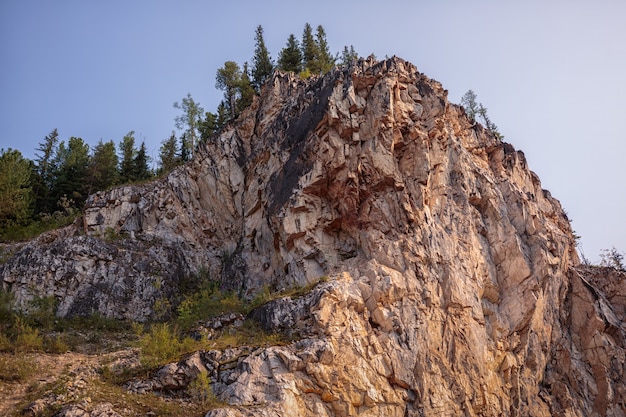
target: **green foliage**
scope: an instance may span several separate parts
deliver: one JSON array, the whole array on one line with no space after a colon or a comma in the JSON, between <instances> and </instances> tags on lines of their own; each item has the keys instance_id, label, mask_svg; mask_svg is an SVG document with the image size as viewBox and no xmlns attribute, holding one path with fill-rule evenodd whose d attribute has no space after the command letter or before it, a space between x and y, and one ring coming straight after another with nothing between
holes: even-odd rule
<instances>
[{"instance_id":1,"label":"green foliage","mask_svg":"<svg viewBox=\"0 0 626 417\"><path fill-rule=\"evenodd\" d=\"M258 92L263 84L272 74L274 67L273 63L263 37L263 29L261 25L259 25L256 30L255 39L255 51L253 59L252 76L252 84L257 92Z\"/></svg>"},{"instance_id":2,"label":"green foliage","mask_svg":"<svg viewBox=\"0 0 626 417\"><path fill-rule=\"evenodd\" d=\"M52 198L51 192L53 188L54 180L54 170L53 159L55 155L59 139L57 129L54 129L50 134L45 137L43 141L36 150L41 153L36 154L37 157L35 161L36 165L34 172L33 187L35 198L35 209L36 213L51 213L55 211L56 200Z\"/></svg>"},{"instance_id":3,"label":"green foliage","mask_svg":"<svg viewBox=\"0 0 626 417\"><path fill-rule=\"evenodd\" d=\"M180 355L193 349L194 341L188 337L181 340L178 336L176 329L172 328L170 324L166 323L155 323L150 326L148 331L139 335L138 345L141 351L140 358L142 365L150 368L158 366L165 363L174 361L178 359Z\"/></svg>"},{"instance_id":4,"label":"green foliage","mask_svg":"<svg viewBox=\"0 0 626 417\"><path fill-rule=\"evenodd\" d=\"M181 155L188 151L192 157L195 153L195 149L200 140L200 126L202 122L202 118L205 112L203 108L192 97L189 92L186 97L182 99L181 103L175 102L173 106L177 109L181 110L182 114L176 117L175 120L176 127L183 130L187 142L183 142L181 145Z\"/></svg>"},{"instance_id":5,"label":"green foliage","mask_svg":"<svg viewBox=\"0 0 626 417\"><path fill-rule=\"evenodd\" d=\"M348 65L353 63L358 60L359 56L355 49L353 45L350 45L349 49L348 46L344 46L344 48L342 52L340 57L338 58L340 66L341 65Z\"/></svg>"},{"instance_id":6,"label":"green foliage","mask_svg":"<svg viewBox=\"0 0 626 417\"><path fill-rule=\"evenodd\" d=\"M104 240L110 243L117 241L121 239L120 235L116 229L112 227L106 227L104 231Z\"/></svg>"},{"instance_id":7,"label":"green foliage","mask_svg":"<svg viewBox=\"0 0 626 417\"><path fill-rule=\"evenodd\" d=\"M151 179L153 175L149 167L150 159L152 159L148 156L146 147L145 142L142 142L133 161L133 170L132 181L139 181L139 182Z\"/></svg>"},{"instance_id":8,"label":"green foliage","mask_svg":"<svg viewBox=\"0 0 626 417\"><path fill-rule=\"evenodd\" d=\"M299 74L302 70L302 53L298 41L294 35L290 34L288 38L286 46L280 51L278 61L278 68L284 71L295 72L293 73Z\"/></svg>"},{"instance_id":9,"label":"green foliage","mask_svg":"<svg viewBox=\"0 0 626 417\"><path fill-rule=\"evenodd\" d=\"M100 140L93 150L87 171L87 180L89 193L109 188L118 182L118 166L119 162L114 141L104 142Z\"/></svg>"},{"instance_id":10,"label":"green foliage","mask_svg":"<svg viewBox=\"0 0 626 417\"><path fill-rule=\"evenodd\" d=\"M470 89L465 93L461 99L461 105L464 106L466 113L472 122L475 122L478 111L477 95Z\"/></svg>"},{"instance_id":11,"label":"green foliage","mask_svg":"<svg viewBox=\"0 0 626 417\"><path fill-rule=\"evenodd\" d=\"M311 73L316 74L321 71L319 59L320 53L318 44L317 44L313 35L311 25L307 22L303 30L301 43L301 47L304 69L308 69Z\"/></svg>"},{"instance_id":12,"label":"green foliage","mask_svg":"<svg viewBox=\"0 0 626 417\"><path fill-rule=\"evenodd\" d=\"M0 149L0 234L6 229L14 225L22 225L31 217L33 198L32 189L30 181L32 169L31 162L23 157L20 152L9 148L8 150Z\"/></svg>"},{"instance_id":13,"label":"green foliage","mask_svg":"<svg viewBox=\"0 0 626 417\"><path fill-rule=\"evenodd\" d=\"M244 65L240 81L238 86L239 94L239 98L237 101L237 114L239 114L252 103L253 98L255 94L255 90L249 76L248 71L248 66L247 61Z\"/></svg>"},{"instance_id":14,"label":"green foliage","mask_svg":"<svg viewBox=\"0 0 626 417\"><path fill-rule=\"evenodd\" d=\"M80 138L71 136L66 147L65 142L61 142L55 156L54 162L55 168L55 178L52 193L53 198L58 201L65 195L72 202L72 206L79 209L81 208L87 196L88 189L87 178L87 172L89 164L89 146Z\"/></svg>"},{"instance_id":15,"label":"green foliage","mask_svg":"<svg viewBox=\"0 0 626 417\"><path fill-rule=\"evenodd\" d=\"M331 70L335 65L335 59L330 52L328 45L324 28L319 24L316 30L316 43L318 55L316 59L317 59L317 68L319 72L323 74Z\"/></svg>"},{"instance_id":16,"label":"green foliage","mask_svg":"<svg viewBox=\"0 0 626 417\"><path fill-rule=\"evenodd\" d=\"M211 386L211 381L207 372L200 372L194 380L187 386L187 392L190 398L195 402L203 405L204 406L214 406L220 404L213 392Z\"/></svg>"},{"instance_id":17,"label":"green foliage","mask_svg":"<svg viewBox=\"0 0 626 417\"><path fill-rule=\"evenodd\" d=\"M461 105L464 106L467 115L473 124L476 120L477 116L481 118L486 129L495 135L497 139L502 140L504 137L498 130L497 126L492 122L487 113L487 108L481 103L477 103L477 96L472 90L468 90L461 99Z\"/></svg>"},{"instance_id":18,"label":"green foliage","mask_svg":"<svg viewBox=\"0 0 626 417\"><path fill-rule=\"evenodd\" d=\"M241 84L242 74L241 69L237 63L233 61L226 61L223 66L217 70L215 87L220 90L224 90L224 103L229 112L230 118L233 119L237 116L237 101L240 96L239 88Z\"/></svg>"},{"instance_id":19,"label":"green foliage","mask_svg":"<svg viewBox=\"0 0 626 417\"><path fill-rule=\"evenodd\" d=\"M159 155L160 163L159 174L171 172L169 171L173 170L177 166L181 164L181 160L178 154L177 138L174 131L168 139L162 142Z\"/></svg>"},{"instance_id":20,"label":"green foliage","mask_svg":"<svg viewBox=\"0 0 626 417\"><path fill-rule=\"evenodd\" d=\"M21 317L17 317L14 324L15 332L15 342L13 346L13 350L18 353L41 351L43 350L43 338L37 329L28 324L25 319Z\"/></svg>"}]
</instances>

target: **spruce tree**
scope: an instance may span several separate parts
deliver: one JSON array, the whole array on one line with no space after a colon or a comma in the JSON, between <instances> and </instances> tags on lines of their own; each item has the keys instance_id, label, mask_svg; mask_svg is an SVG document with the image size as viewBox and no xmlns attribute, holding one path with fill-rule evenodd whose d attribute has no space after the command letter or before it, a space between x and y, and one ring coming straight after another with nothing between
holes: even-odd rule
<instances>
[{"instance_id":1,"label":"spruce tree","mask_svg":"<svg viewBox=\"0 0 626 417\"><path fill-rule=\"evenodd\" d=\"M82 138L72 137L68 140L68 145L66 146L64 141L60 143L55 159L55 180L53 186L53 197L58 205L61 200L65 198L73 202L71 205L75 208L81 208L88 194L87 173L90 161L89 146L84 142Z\"/></svg>"},{"instance_id":2,"label":"spruce tree","mask_svg":"<svg viewBox=\"0 0 626 417\"><path fill-rule=\"evenodd\" d=\"M317 60L318 72L325 73L331 70L335 65L335 59L330 52L328 45L324 28L320 25L318 25L316 33L316 42L318 55Z\"/></svg>"},{"instance_id":3,"label":"spruce tree","mask_svg":"<svg viewBox=\"0 0 626 417\"><path fill-rule=\"evenodd\" d=\"M246 62L243 67L240 80L238 84L238 96L236 114L238 115L246 108L252 103L255 93L255 91L249 76L248 73L248 63Z\"/></svg>"},{"instance_id":4,"label":"spruce tree","mask_svg":"<svg viewBox=\"0 0 626 417\"><path fill-rule=\"evenodd\" d=\"M278 68L284 71L289 71L298 74L302 71L302 54L299 43L294 34L290 34L287 41L286 47L282 49L279 55L278 62Z\"/></svg>"},{"instance_id":5,"label":"spruce tree","mask_svg":"<svg viewBox=\"0 0 626 417\"><path fill-rule=\"evenodd\" d=\"M169 138L163 141L160 148L159 157L160 163L159 174L168 173L177 166L180 165L180 158L178 154L177 137L173 131Z\"/></svg>"},{"instance_id":6,"label":"spruce tree","mask_svg":"<svg viewBox=\"0 0 626 417\"><path fill-rule=\"evenodd\" d=\"M201 122L199 126L200 138L201 142L206 142L209 138L213 136L217 130L217 115L211 112L206 112L204 118Z\"/></svg>"},{"instance_id":7,"label":"spruce tree","mask_svg":"<svg viewBox=\"0 0 626 417\"><path fill-rule=\"evenodd\" d=\"M25 224L30 218L32 210L32 200L33 198L30 180L33 168L31 161L25 159L19 151L9 148L8 150L0 149L0 232L8 227L20 224Z\"/></svg>"},{"instance_id":8,"label":"spruce tree","mask_svg":"<svg viewBox=\"0 0 626 417\"><path fill-rule=\"evenodd\" d=\"M119 183L125 183L132 182L135 180L134 175L134 162L137 152L135 145L134 131L130 131L127 135L125 135L120 143L119 147L121 155L120 156L120 168Z\"/></svg>"},{"instance_id":9,"label":"spruce tree","mask_svg":"<svg viewBox=\"0 0 626 417\"><path fill-rule=\"evenodd\" d=\"M312 74L318 74L321 70L319 57L320 53L317 43L313 35L312 29L309 23L306 23L303 32L301 46L304 70L308 70Z\"/></svg>"},{"instance_id":10,"label":"spruce tree","mask_svg":"<svg viewBox=\"0 0 626 417\"><path fill-rule=\"evenodd\" d=\"M272 73L274 68L274 65L264 41L263 34L263 29L261 25L259 25L256 30L255 43L255 51L253 59L252 78L252 83L256 91L258 92L263 84Z\"/></svg>"},{"instance_id":11,"label":"spruce tree","mask_svg":"<svg viewBox=\"0 0 626 417\"><path fill-rule=\"evenodd\" d=\"M147 153L145 142L142 142L133 161L133 176L135 181L141 181L149 179L153 176L149 166L150 158Z\"/></svg>"},{"instance_id":12,"label":"spruce tree","mask_svg":"<svg viewBox=\"0 0 626 417\"><path fill-rule=\"evenodd\" d=\"M87 172L87 186L89 194L98 191L106 189L117 183L119 174L118 169L119 162L114 141L104 142L101 139L95 147L94 147Z\"/></svg>"},{"instance_id":13,"label":"spruce tree","mask_svg":"<svg viewBox=\"0 0 626 417\"><path fill-rule=\"evenodd\" d=\"M47 135L36 150L41 153L36 154L36 165L32 179L33 187L33 193L35 197L35 213L51 213L55 211L56 201L53 201L51 193L54 180L54 170L53 159L56 153L59 139L57 129L54 129L51 133Z\"/></svg>"},{"instance_id":14,"label":"spruce tree","mask_svg":"<svg viewBox=\"0 0 626 417\"><path fill-rule=\"evenodd\" d=\"M344 46L341 56L339 60L340 61L340 65L348 65L354 62L359 58L358 54L355 50L354 46L350 45L349 49L348 46Z\"/></svg>"}]
</instances>

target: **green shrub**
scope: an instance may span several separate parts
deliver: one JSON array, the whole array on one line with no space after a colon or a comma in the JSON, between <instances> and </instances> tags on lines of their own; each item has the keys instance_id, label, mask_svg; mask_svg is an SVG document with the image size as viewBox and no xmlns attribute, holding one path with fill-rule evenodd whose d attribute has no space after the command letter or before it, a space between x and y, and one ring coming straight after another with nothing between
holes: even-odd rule
<instances>
[{"instance_id":1,"label":"green shrub","mask_svg":"<svg viewBox=\"0 0 626 417\"><path fill-rule=\"evenodd\" d=\"M195 402L204 406L217 405L219 402L215 396L213 392L210 384L210 380L209 376L207 372L201 372L196 378L196 379L189 384L187 388L187 392L191 399Z\"/></svg>"},{"instance_id":2,"label":"green shrub","mask_svg":"<svg viewBox=\"0 0 626 417\"><path fill-rule=\"evenodd\" d=\"M143 366L148 367L155 367L178 359L184 353L193 350L194 341L189 338L179 339L176 330L171 327L168 323L155 323L150 326L149 332L139 334L139 338L138 345L140 349L140 359Z\"/></svg>"},{"instance_id":3,"label":"green shrub","mask_svg":"<svg viewBox=\"0 0 626 417\"><path fill-rule=\"evenodd\" d=\"M32 327L21 317L17 317L15 324L16 337L13 350L16 352L28 352L43 351L43 337L40 335L39 330Z\"/></svg>"}]
</instances>

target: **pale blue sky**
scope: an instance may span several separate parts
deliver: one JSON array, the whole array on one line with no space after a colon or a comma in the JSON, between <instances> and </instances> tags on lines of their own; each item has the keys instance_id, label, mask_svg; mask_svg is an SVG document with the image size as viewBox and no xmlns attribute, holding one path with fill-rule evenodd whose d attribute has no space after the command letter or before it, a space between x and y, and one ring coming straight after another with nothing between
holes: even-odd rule
<instances>
[{"instance_id":1,"label":"pale blue sky","mask_svg":"<svg viewBox=\"0 0 626 417\"><path fill-rule=\"evenodd\" d=\"M271 54L275 58L291 32L300 38L304 24L324 25L332 52L338 52L346 45L353 45L361 55L399 56L415 64L423 73L443 83L452 102L458 102L465 91L473 88L508 142L525 153L531 169L538 173L545 188L561 201L582 241L584 254L596 262L601 249L614 246L626 252L626 131L623 127L626 108L626 1L616 0L584 1L327 1L262 1L56 0L1 0L0 5L0 147L18 149L31 159L38 144L55 127L63 140L76 135L93 145L100 139L118 141L133 129L156 160L160 143L172 132L177 111L171 105L189 93L207 110L214 111L222 95L214 88L216 71L227 60L250 61L253 54L255 26L262 24Z\"/></svg>"}]
</instances>

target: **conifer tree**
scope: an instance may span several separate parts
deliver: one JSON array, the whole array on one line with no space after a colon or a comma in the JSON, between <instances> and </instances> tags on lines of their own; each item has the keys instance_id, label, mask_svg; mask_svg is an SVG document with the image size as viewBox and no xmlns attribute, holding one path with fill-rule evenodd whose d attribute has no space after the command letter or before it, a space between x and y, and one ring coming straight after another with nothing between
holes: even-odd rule
<instances>
[{"instance_id":1,"label":"conifer tree","mask_svg":"<svg viewBox=\"0 0 626 417\"><path fill-rule=\"evenodd\" d=\"M286 47L282 49L279 55L278 62L278 68L284 71L289 71L298 74L302 71L302 53L298 41L294 35L290 34L287 41Z\"/></svg>"},{"instance_id":2,"label":"conifer tree","mask_svg":"<svg viewBox=\"0 0 626 417\"><path fill-rule=\"evenodd\" d=\"M312 74L317 74L321 71L319 56L320 58L320 52L316 41L313 35L312 29L309 23L306 23L303 32L301 45L303 62L304 69L309 71Z\"/></svg>"},{"instance_id":3,"label":"conifer tree","mask_svg":"<svg viewBox=\"0 0 626 417\"><path fill-rule=\"evenodd\" d=\"M214 135L217 130L217 115L211 112L206 112L204 118L201 122L199 127L200 135L200 140L205 143L210 137Z\"/></svg>"},{"instance_id":4,"label":"conifer tree","mask_svg":"<svg viewBox=\"0 0 626 417\"><path fill-rule=\"evenodd\" d=\"M238 91L237 109L236 114L238 115L246 108L252 103L255 93L254 88L248 74L248 64L249 63L245 62L242 71L240 80L238 84Z\"/></svg>"},{"instance_id":5,"label":"conifer tree","mask_svg":"<svg viewBox=\"0 0 626 417\"><path fill-rule=\"evenodd\" d=\"M71 205L76 208L81 208L88 194L87 181L87 173L90 160L89 149L89 145L84 142L82 138L70 137L66 147L65 142L61 142L55 156L55 179L52 193L58 205L63 198L73 201Z\"/></svg>"},{"instance_id":6,"label":"conifer tree","mask_svg":"<svg viewBox=\"0 0 626 417\"><path fill-rule=\"evenodd\" d=\"M259 25L256 30L255 43L255 53L253 58L252 79L252 83L257 93L268 77L270 77L273 71L274 66L263 37L263 29L261 25Z\"/></svg>"},{"instance_id":7,"label":"conifer tree","mask_svg":"<svg viewBox=\"0 0 626 417\"><path fill-rule=\"evenodd\" d=\"M125 135L120 143L119 147L121 155L120 156L120 170L119 179L120 183L126 183L134 181L134 162L137 152L135 145L134 131L130 131L127 135Z\"/></svg>"},{"instance_id":8,"label":"conifer tree","mask_svg":"<svg viewBox=\"0 0 626 417\"><path fill-rule=\"evenodd\" d=\"M119 177L118 166L119 162L114 141L104 142L100 140L93 150L87 172L87 178L88 194L98 191L105 190L118 182L118 175Z\"/></svg>"},{"instance_id":9,"label":"conifer tree","mask_svg":"<svg viewBox=\"0 0 626 417\"><path fill-rule=\"evenodd\" d=\"M54 170L53 159L57 150L58 140L58 132L55 128L51 133L47 135L36 150L41 153L36 154L36 167L32 178L33 192L35 199L35 213L50 213L55 211L56 201L52 201L51 191L53 187L54 177Z\"/></svg>"},{"instance_id":10,"label":"conifer tree","mask_svg":"<svg viewBox=\"0 0 626 417\"><path fill-rule=\"evenodd\" d=\"M461 105L464 107L467 114L471 121L474 122L478 113L478 104L476 100L478 96L470 89L465 93L461 99Z\"/></svg>"},{"instance_id":11,"label":"conifer tree","mask_svg":"<svg viewBox=\"0 0 626 417\"><path fill-rule=\"evenodd\" d=\"M335 65L335 59L330 52L328 45L324 28L319 24L316 31L316 43L318 55L317 58L317 62L318 72L325 73L331 70Z\"/></svg>"},{"instance_id":12,"label":"conifer tree","mask_svg":"<svg viewBox=\"0 0 626 417\"><path fill-rule=\"evenodd\" d=\"M133 161L133 175L134 181L141 181L149 179L153 176L149 166L150 161L150 157L148 156L146 146L143 140L140 146Z\"/></svg>"},{"instance_id":13,"label":"conifer tree","mask_svg":"<svg viewBox=\"0 0 626 417\"><path fill-rule=\"evenodd\" d=\"M357 60L358 60L359 57L353 45L350 45L349 49L348 46L344 46L341 56L339 60L340 61L340 65L348 65L352 63Z\"/></svg>"},{"instance_id":14,"label":"conifer tree","mask_svg":"<svg viewBox=\"0 0 626 417\"><path fill-rule=\"evenodd\" d=\"M31 217L32 203L33 196L30 182L31 174L33 169L31 161L25 159L19 151L9 148L8 150L0 149L0 231L8 227L19 224L24 224Z\"/></svg>"},{"instance_id":15,"label":"conifer tree","mask_svg":"<svg viewBox=\"0 0 626 417\"><path fill-rule=\"evenodd\" d=\"M216 127L216 131L220 129L225 126L229 119L228 113L229 114L227 107L223 100L222 100L218 106L217 111Z\"/></svg>"},{"instance_id":16,"label":"conifer tree","mask_svg":"<svg viewBox=\"0 0 626 417\"><path fill-rule=\"evenodd\" d=\"M160 148L159 156L160 162L159 174L168 173L177 166L180 165L180 158L178 154L177 137L173 131L169 138L163 141Z\"/></svg>"}]
</instances>

